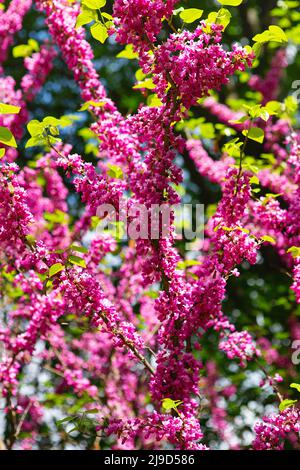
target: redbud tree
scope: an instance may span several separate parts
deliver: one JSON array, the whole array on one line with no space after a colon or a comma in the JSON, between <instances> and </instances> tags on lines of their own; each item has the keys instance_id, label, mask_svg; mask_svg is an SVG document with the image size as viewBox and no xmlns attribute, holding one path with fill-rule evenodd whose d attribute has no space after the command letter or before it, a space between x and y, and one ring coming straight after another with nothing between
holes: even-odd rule
<instances>
[{"instance_id":1,"label":"redbud tree","mask_svg":"<svg viewBox=\"0 0 300 470\"><path fill-rule=\"evenodd\" d=\"M300 137L298 111L300 82L298 49L300 41L298 1L217 0L178 2L174 0L13 0L0 2L0 403L0 448L5 449L174 449L189 450L230 449L276 450L299 449L300 275ZM200 218L195 216L194 208L200 208Z\"/></svg>"}]
</instances>

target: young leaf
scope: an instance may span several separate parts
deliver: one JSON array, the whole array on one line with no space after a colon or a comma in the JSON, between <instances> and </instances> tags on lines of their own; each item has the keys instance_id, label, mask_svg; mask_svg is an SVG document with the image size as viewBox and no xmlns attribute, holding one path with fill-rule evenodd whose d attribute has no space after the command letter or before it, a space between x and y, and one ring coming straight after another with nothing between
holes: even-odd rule
<instances>
[{"instance_id":1,"label":"young leaf","mask_svg":"<svg viewBox=\"0 0 300 470\"><path fill-rule=\"evenodd\" d=\"M260 113L259 117L266 122L267 122L270 116L269 112L265 109L262 109Z\"/></svg>"},{"instance_id":2,"label":"young leaf","mask_svg":"<svg viewBox=\"0 0 300 470\"><path fill-rule=\"evenodd\" d=\"M37 120L31 120L27 125L28 132L29 132L32 137L35 137L42 134L43 130L43 125Z\"/></svg>"},{"instance_id":3,"label":"young leaf","mask_svg":"<svg viewBox=\"0 0 300 470\"><path fill-rule=\"evenodd\" d=\"M292 388L295 388L299 393L300 391L300 384L296 383L294 383L290 384L291 389Z\"/></svg>"},{"instance_id":4,"label":"young leaf","mask_svg":"<svg viewBox=\"0 0 300 470\"><path fill-rule=\"evenodd\" d=\"M34 246L36 242L35 238L33 237L35 236L33 236L29 234L30 235L26 235L26 239L29 245Z\"/></svg>"},{"instance_id":5,"label":"young leaf","mask_svg":"<svg viewBox=\"0 0 300 470\"><path fill-rule=\"evenodd\" d=\"M79 111L84 111L88 109L90 107L103 107L105 105L105 101L96 102L96 101L91 100L86 102L79 108Z\"/></svg>"},{"instance_id":6,"label":"young leaf","mask_svg":"<svg viewBox=\"0 0 300 470\"><path fill-rule=\"evenodd\" d=\"M86 263L84 259L78 256L72 255L70 255L68 259L69 262L75 265L79 266L83 268L86 268Z\"/></svg>"},{"instance_id":7,"label":"young leaf","mask_svg":"<svg viewBox=\"0 0 300 470\"><path fill-rule=\"evenodd\" d=\"M263 236L262 235L261 240L262 240L266 242L273 243L271 244L276 244L276 240L272 237L267 235Z\"/></svg>"},{"instance_id":8,"label":"young leaf","mask_svg":"<svg viewBox=\"0 0 300 470\"><path fill-rule=\"evenodd\" d=\"M116 57L119 58L133 59L137 59L138 58L138 54L134 51L132 44L127 44L125 48L119 53L118 53Z\"/></svg>"},{"instance_id":9,"label":"young leaf","mask_svg":"<svg viewBox=\"0 0 300 470\"><path fill-rule=\"evenodd\" d=\"M20 111L21 107L16 106L12 105L9 105L4 103L0 103L0 114L18 114Z\"/></svg>"},{"instance_id":10,"label":"young leaf","mask_svg":"<svg viewBox=\"0 0 300 470\"><path fill-rule=\"evenodd\" d=\"M123 179L123 173L122 168L116 165L111 164L107 164L108 168L109 168L108 172L107 172L110 177L117 179Z\"/></svg>"},{"instance_id":11,"label":"young leaf","mask_svg":"<svg viewBox=\"0 0 300 470\"><path fill-rule=\"evenodd\" d=\"M5 127L1 126L0 127L0 142L8 146L17 148L17 144L13 135L9 129Z\"/></svg>"},{"instance_id":12,"label":"young leaf","mask_svg":"<svg viewBox=\"0 0 300 470\"><path fill-rule=\"evenodd\" d=\"M300 257L300 247L293 246L291 247L287 250L287 253L290 253L293 257L294 258Z\"/></svg>"},{"instance_id":13,"label":"young leaf","mask_svg":"<svg viewBox=\"0 0 300 470\"><path fill-rule=\"evenodd\" d=\"M13 46L12 53L12 54L14 58L27 57L31 55L32 51L32 50L30 46L25 44L21 44L14 47Z\"/></svg>"},{"instance_id":14,"label":"young leaf","mask_svg":"<svg viewBox=\"0 0 300 470\"><path fill-rule=\"evenodd\" d=\"M152 79L147 79L133 86L133 89L147 89L151 90L156 88L156 86L153 82Z\"/></svg>"},{"instance_id":15,"label":"young leaf","mask_svg":"<svg viewBox=\"0 0 300 470\"><path fill-rule=\"evenodd\" d=\"M242 134L246 136L250 139L256 141L260 143L263 143L264 139L264 132L261 128L255 127L253 127L248 130L244 130Z\"/></svg>"},{"instance_id":16,"label":"young leaf","mask_svg":"<svg viewBox=\"0 0 300 470\"><path fill-rule=\"evenodd\" d=\"M218 0L218 2L225 6L237 6L242 5L240 4L244 1L242 0Z\"/></svg>"},{"instance_id":17,"label":"young leaf","mask_svg":"<svg viewBox=\"0 0 300 470\"><path fill-rule=\"evenodd\" d=\"M42 124L45 126L53 126L55 127L60 125L61 124L61 120L51 116L47 116L43 119Z\"/></svg>"},{"instance_id":18,"label":"young leaf","mask_svg":"<svg viewBox=\"0 0 300 470\"><path fill-rule=\"evenodd\" d=\"M255 175L253 176L252 176L250 180L250 184L257 184L257 185L259 184L259 180L257 176Z\"/></svg>"},{"instance_id":19,"label":"young leaf","mask_svg":"<svg viewBox=\"0 0 300 470\"><path fill-rule=\"evenodd\" d=\"M72 244L70 247L71 250L76 251L82 253L88 253L88 250L84 247Z\"/></svg>"},{"instance_id":20,"label":"young leaf","mask_svg":"<svg viewBox=\"0 0 300 470\"><path fill-rule=\"evenodd\" d=\"M186 23L192 23L201 17L203 13L203 10L198 9L194 8L190 8L184 10L179 13L180 18Z\"/></svg>"},{"instance_id":21,"label":"young leaf","mask_svg":"<svg viewBox=\"0 0 300 470\"><path fill-rule=\"evenodd\" d=\"M76 29L79 28L79 27L89 23L94 20L97 20L97 16L96 12L88 10L86 10L79 14L76 20L76 24L75 27Z\"/></svg>"},{"instance_id":22,"label":"young leaf","mask_svg":"<svg viewBox=\"0 0 300 470\"><path fill-rule=\"evenodd\" d=\"M65 269L65 267L60 263L54 263L49 269L49 276L50 278L57 274L58 273Z\"/></svg>"},{"instance_id":23,"label":"young leaf","mask_svg":"<svg viewBox=\"0 0 300 470\"><path fill-rule=\"evenodd\" d=\"M266 30L262 33L258 34L253 37L253 41L262 44L266 42L274 41L275 42L284 43L288 41L287 37L284 32L280 27L275 25L271 25L268 30Z\"/></svg>"},{"instance_id":24,"label":"young leaf","mask_svg":"<svg viewBox=\"0 0 300 470\"><path fill-rule=\"evenodd\" d=\"M281 402L279 406L279 408L280 412L281 412L290 407L296 403L297 403L297 400L286 399L282 401Z\"/></svg>"},{"instance_id":25,"label":"young leaf","mask_svg":"<svg viewBox=\"0 0 300 470\"><path fill-rule=\"evenodd\" d=\"M35 52L39 51L39 43L34 39L30 38L28 41L28 45L31 47L32 51L37 51Z\"/></svg>"},{"instance_id":26,"label":"young leaf","mask_svg":"<svg viewBox=\"0 0 300 470\"><path fill-rule=\"evenodd\" d=\"M40 146L45 144L45 142L43 138L38 136L34 136L36 137L31 137L27 142L25 146L25 148L28 148L36 146Z\"/></svg>"},{"instance_id":27,"label":"young leaf","mask_svg":"<svg viewBox=\"0 0 300 470\"><path fill-rule=\"evenodd\" d=\"M95 10L103 8L106 4L106 0L82 0L82 4L93 10Z\"/></svg>"},{"instance_id":28,"label":"young leaf","mask_svg":"<svg viewBox=\"0 0 300 470\"><path fill-rule=\"evenodd\" d=\"M147 105L150 107L159 107L163 106L163 102L160 100L156 94L152 94L148 96L147 101Z\"/></svg>"},{"instance_id":29,"label":"young leaf","mask_svg":"<svg viewBox=\"0 0 300 470\"><path fill-rule=\"evenodd\" d=\"M39 50L39 45L37 41L33 39L29 39L27 44L21 44L14 47L13 48L12 53L14 58L24 57L28 57L29 56L34 52Z\"/></svg>"},{"instance_id":30,"label":"young leaf","mask_svg":"<svg viewBox=\"0 0 300 470\"><path fill-rule=\"evenodd\" d=\"M272 100L274 101L268 101L265 107L267 111L270 115L277 115L278 113L281 109L282 105L280 102Z\"/></svg>"},{"instance_id":31,"label":"young leaf","mask_svg":"<svg viewBox=\"0 0 300 470\"><path fill-rule=\"evenodd\" d=\"M76 417L67 417L56 421L56 425L59 426L62 424L66 422L70 422L76 419Z\"/></svg>"},{"instance_id":32,"label":"young leaf","mask_svg":"<svg viewBox=\"0 0 300 470\"><path fill-rule=\"evenodd\" d=\"M102 43L104 43L108 36L107 29L102 23L98 22L94 24L90 27L91 34L94 38L98 40Z\"/></svg>"},{"instance_id":33,"label":"young leaf","mask_svg":"<svg viewBox=\"0 0 300 470\"><path fill-rule=\"evenodd\" d=\"M5 149L4 148L0 148L0 159L4 157L3 156L5 155Z\"/></svg>"},{"instance_id":34,"label":"young leaf","mask_svg":"<svg viewBox=\"0 0 300 470\"><path fill-rule=\"evenodd\" d=\"M298 105L296 98L294 96L290 95L284 101L285 108L288 114L293 115L297 111Z\"/></svg>"},{"instance_id":35,"label":"young leaf","mask_svg":"<svg viewBox=\"0 0 300 470\"><path fill-rule=\"evenodd\" d=\"M222 8L217 12L212 12L209 14L207 19L208 23L212 23L219 24L223 26L224 31L229 24L232 15L231 14L228 9Z\"/></svg>"},{"instance_id":36,"label":"young leaf","mask_svg":"<svg viewBox=\"0 0 300 470\"><path fill-rule=\"evenodd\" d=\"M183 402L179 400L175 400L175 401L169 398L166 398L162 400L162 407L165 411L169 411L173 409L175 409L176 410L178 406Z\"/></svg>"}]
</instances>

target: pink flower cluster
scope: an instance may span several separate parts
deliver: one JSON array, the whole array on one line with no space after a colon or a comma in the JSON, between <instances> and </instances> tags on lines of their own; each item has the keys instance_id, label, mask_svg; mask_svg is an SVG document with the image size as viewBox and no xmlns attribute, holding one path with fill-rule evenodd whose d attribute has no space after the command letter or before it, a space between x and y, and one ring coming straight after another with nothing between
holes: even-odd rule
<instances>
[{"instance_id":1,"label":"pink flower cluster","mask_svg":"<svg viewBox=\"0 0 300 470\"><path fill-rule=\"evenodd\" d=\"M11 0L8 6L6 11L1 9L0 10L0 40L1 44L0 59L0 72L2 72L2 64L5 60L7 56L7 52L14 40L14 35L22 28L23 18L30 8L32 4L32 0Z\"/></svg>"},{"instance_id":2,"label":"pink flower cluster","mask_svg":"<svg viewBox=\"0 0 300 470\"><path fill-rule=\"evenodd\" d=\"M124 44L129 43L139 47L144 43L146 48L157 40L157 37L162 28L162 20L171 17L176 0L119 0L114 1L114 18L117 31L117 41Z\"/></svg>"},{"instance_id":3,"label":"pink flower cluster","mask_svg":"<svg viewBox=\"0 0 300 470\"><path fill-rule=\"evenodd\" d=\"M284 441L287 439L293 443L297 440L297 436L300 431L300 420L299 409L295 408L288 408L277 415L276 413L263 417L263 420L255 425L255 430L256 436L252 446L256 450L283 450L284 446Z\"/></svg>"},{"instance_id":4,"label":"pink flower cluster","mask_svg":"<svg viewBox=\"0 0 300 470\"><path fill-rule=\"evenodd\" d=\"M36 52L30 57L25 58L24 63L25 66L28 71L28 73L22 77L21 84L22 90L25 95L27 100L32 100L41 88L45 81L53 66L53 60L56 55L56 52L54 48L43 44L39 52Z\"/></svg>"},{"instance_id":5,"label":"pink flower cluster","mask_svg":"<svg viewBox=\"0 0 300 470\"><path fill-rule=\"evenodd\" d=\"M252 336L246 331L241 332L234 332L230 334L221 341L219 346L220 350L224 351L229 359L233 359L235 358L239 359L242 366L245 366L248 360L250 360L256 355L260 355L259 350L254 346Z\"/></svg>"},{"instance_id":6,"label":"pink flower cluster","mask_svg":"<svg viewBox=\"0 0 300 470\"><path fill-rule=\"evenodd\" d=\"M211 89L219 90L223 84L228 83L230 77L236 70L244 70L246 64L250 66L252 57L241 47L234 45L232 51L228 52L220 45L222 25L211 25L212 33L209 34L204 32L205 24L203 21L202 25L197 27L193 33L185 31L179 34L172 34L167 41L158 47L154 55L155 59L154 74L158 76L154 78L158 95L164 100L166 99L165 91L170 81L176 89L176 92L181 98L183 105L187 108L195 104L197 100L207 95Z\"/></svg>"}]
</instances>

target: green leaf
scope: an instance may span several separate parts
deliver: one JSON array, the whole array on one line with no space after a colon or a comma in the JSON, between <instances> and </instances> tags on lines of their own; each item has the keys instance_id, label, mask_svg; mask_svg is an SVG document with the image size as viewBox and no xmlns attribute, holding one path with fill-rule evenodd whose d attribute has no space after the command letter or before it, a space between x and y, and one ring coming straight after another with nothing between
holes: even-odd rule
<instances>
[{"instance_id":1,"label":"green leaf","mask_svg":"<svg viewBox=\"0 0 300 470\"><path fill-rule=\"evenodd\" d=\"M219 3L225 6L237 6L242 5L240 4L244 1L242 0L218 0Z\"/></svg>"},{"instance_id":2,"label":"green leaf","mask_svg":"<svg viewBox=\"0 0 300 470\"><path fill-rule=\"evenodd\" d=\"M296 389L299 393L300 391L300 384L296 383L292 383L291 385L290 383L290 387Z\"/></svg>"},{"instance_id":3,"label":"green leaf","mask_svg":"<svg viewBox=\"0 0 300 470\"><path fill-rule=\"evenodd\" d=\"M239 226L235 227L236 229L237 230L242 231L244 233L249 234L250 232L250 230Z\"/></svg>"},{"instance_id":4,"label":"green leaf","mask_svg":"<svg viewBox=\"0 0 300 470\"><path fill-rule=\"evenodd\" d=\"M94 20L97 20L97 14L93 11L85 10L87 11L84 11L77 16L75 27L76 29L84 25L89 23Z\"/></svg>"},{"instance_id":5,"label":"green leaf","mask_svg":"<svg viewBox=\"0 0 300 470\"><path fill-rule=\"evenodd\" d=\"M133 46L132 44L127 44L125 48L119 53L118 53L116 57L119 58L133 59L137 59L139 57L137 53L134 51Z\"/></svg>"},{"instance_id":6,"label":"green leaf","mask_svg":"<svg viewBox=\"0 0 300 470\"><path fill-rule=\"evenodd\" d=\"M262 109L260 113L259 117L266 122L269 120L270 116L269 112L265 109Z\"/></svg>"},{"instance_id":7,"label":"green leaf","mask_svg":"<svg viewBox=\"0 0 300 470\"><path fill-rule=\"evenodd\" d=\"M25 146L25 148L28 148L36 146L41 146L45 144L45 140L41 137L37 136L29 138Z\"/></svg>"},{"instance_id":8,"label":"green leaf","mask_svg":"<svg viewBox=\"0 0 300 470\"><path fill-rule=\"evenodd\" d=\"M244 135L250 139L260 143L263 143L264 139L264 132L261 128L255 127L253 127L249 129L251 130L245 130L242 132L243 134Z\"/></svg>"},{"instance_id":9,"label":"green leaf","mask_svg":"<svg viewBox=\"0 0 300 470\"><path fill-rule=\"evenodd\" d=\"M274 244L276 244L276 240L272 237L267 235L263 236L262 235L261 240L267 242Z\"/></svg>"},{"instance_id":10,"label":"green leaf","mask_svg":"<svg viewBox=\"0 0 300 470\"><path fill-rule=\"evenodd\" d=\"M5 149L4 148L0 148L0 159L4 157L3 156L5 155Z\"/></svg>"},{"instance_id":11,"label":"green leaf","mask_svg":"<svg viewBox=\"0 0 300 470\"><path fill-rule=\"evenodd\" d=\"M95 230L100 222L100 218L96 216L92 216L91 219L91 229L94 230Z\"/></svg>"},{"instance_id":12,"label":"green leaf","mask_svg":"<svg viewBox=\"0 0 300 470\"><path fill-rule=\"evenodd\" d=\"M133 86L133 89L147 89L151 90L156 88L156 86L153 82L152 79L147 79Z\"/></svg>"},{"instance_id":13,"label":"green leaf","mask_svg":"<svg viewBox=\"0 0 300 470\"><path fill-rule=\"evenodd\" d=\"M175 400L175 401L169 398L166 398L162 400L162 407L165 411L169 411L173 409L177 410L177 407L183 402L179 400Z\"/></svg>"},{"instance_id":14,"label":"green leaf","mask_svg":"<svg viewBox=\"0 0 300 470\"><path fill-rule=\"evenodd\" d=\"M255 176L252 176L250 180L250 184L256 184L258 185L260 183L258 177L254 175Z\"/></svg>"},{"instance_id":15,"label":"green leaf","mask_svg":"<svg viewBox=\"0 0 300 470\"><path fill-rule=\"evenodd\" d=\"M71 254L68 258L68 261L73 264L79 266L83 268L86 268L86 263L84 259L78 256L72 255Z\"/></svg>"},{"instance_id":16,"label":"green leaf","mask_svg":"<svg viewBox=\"0 0 300 470\"><path fill-rule=\"evenodd\" d=\"M82 0L82 4L93 10L95 10L103 8L106 4L106 0Z\"/></svg>"},{"instance_id":17,"label":"green leaf","mask_svg":"<svg viewBox=\"0 0 300 470\"><path fill-rule=\"evenodd\" d=\"M294 257L292 258L296 258L300 257L300 247L293 246L291 247L287 250L287 253L289 253Z\"/></svg>"},{"instance_id":18,"label":"green leaf","mask_svg":"<svg viewBox=\"0 0 300 470\"><path fill-rule=\"evenodd\" d=\"M190 8L184 10L179 13L180 18L186 23L192 23L201 17L203 13L203 10L198 9L194 8Z\"/></svg>"},{"instance_id":19,"label":"green leaf","mask_svg":"<svg viewBox=\"0 0 300 470\"><path fill-rule=\"evenodd\" d=\"M123 173L122 168L116 165L112 164L107 164L108 168L109 168L108 172L107 172L110 177L117 179L123 179Z\"/></svg>"},{"instance_id":20,"label":"green leaf","mask_svg":"<svg viewBox=\"0 0 300 470\"><path fill-rule=\"evenodd\" d=\"M91 34L94 38L98 40L102 43L104 43L108 37L107 28L102 23L98 22L94 24L90 27Z\"/></svg>"},{"instance_id":21,"label":"green leaf","mask_svg":"<svg viewBox=\"0 0 300 470\"><path fill-rule=\"evenodd\" d=\"M252 47L252 49L256 57L257 58L258 58L261 52L262 48L262 43L256 42L255 43Z\"/></svg>"},{"instance_id":22,"label":"green leaf","mask_svg":"<svg viewBox=\"0 0 300 470\"><path fill-rule=\"evenodd\" d=\"M0 114L18 114L20 111L21 107L16 106L12 105L9 105L4 103L0 103Z\"/></svg>"},{"instance_id":23,"label":"green leaf","mask_svg":"<svg viewBox=\"0 0 300 470\"><path fill-rule=\"evenodd\" d=\"M196 260L185 260L178 262L177 267L179 269L186 269L186 268L198 265L201 265L202 263Z\"/></svg>"},{"instance_id":24,"label":"green leaf","mask_svg":"<svg viewBox=\"0 0 300 470\"><path fill-rule=\"evenodd\" d=\"M103 15L101 16L109 20L113 21L113 16L105 12L100 13Z\"/></svg>"},{"instance_id":25,"label":"green leaf","mask_svg":"<svg viewBox=\"0 0 300 470\"><path fill-rule=\"evenodd\" d=\"M270 25L269 28L269 30L271 34L272 35L278 39L278 42L289 42L285 33L279 26L275 25Z\"/></svg>"},{"instance_id":26,"label":"green leaf","mask_svg":"<svg viewBox=\"0 0 300 470\"><path fill-rule=\"evenodd\" d=\"M208 23L212 23L219 24L223 26L225 30L228 25L229 25L230 21L232 15L231 14L228 9L222 8L217 12L211 12L208 16L208 20L207 18Z\"/></svg>"},{"instance_id":27,"label":"green leaf","mask_svg":"<svg viewBox=\"0 0 300 470\"><path fill-rule=\"evenodd\" d=\"M274 101L270 101L266 104L265 108L271 116L272 115L276 115L280 111L282 106L280 102L276 101L272 100Z\"/></svg>"},{"instance_id":28,"label":"green leaf","mask_svg":"<svg viewBox=\"0 0 300 470\"><path fill-rule=\"evenodd\" d=\"M43 125L37 120L31 120L27 125L27 126L28 131L32 137L36 137L37 135L41 135L43 131Z\"/></svg>"},{"instance_id":29,"label":"green leaf","mask_svg":"<svg viewBox=\"0 0 300 470\"><path fill-rule=\"evenodd\" d=\"M297 400L286 399L282 401L281 402L279 406L279 408L280 412L281 412L290 407L296 403L297 403Z\"/></svg>"},{"instance_id":30,"label":"green leaf","mask_svg":"<svg viewBox=\"0 0 300 470\"><path fill-rule=\"evenodd\" d=\"M241 124L247 121L248 119L249 121L249 117L247 116L242 116L241 118L234 120L230 120L229 123L237 124Z\"/></svg>"},{"instance_id":31,"label":"green leaf","mask_svg":"<svg viewBox=\"0 0 300 470\"><path fill-rule=\"evenodd\" d=\"M233 157L233 158L237 157L236 158L240 156L241 149L240 149L243 144L238 138L234 138L228 142L223 146L223 151L227 153L228 155Z\"/></svg>"},{"instance_id":32,"label":"green leaf","mask_svg":"<svg viewBox=\"0 0 300 470\"><path fill-rule=\"evenodd\" d=\"M17 144L13 135L9 129L5 127L1 126L0 127L0 142L8 146L17 148Z\"/></svg>"},{"instance_id":33,"label":"green leaf","mask_svg":"<svg viewBox=\"0 0 300 470\"><path fill-rule=\"evenodd\" d=\"M158 292L152 291L146 291L145 293L144 291L144 295L151 298L155 299L159 297L159 296Z\"/></svg>"},{"instance_id":34,"label":"green leaf","mask_svg":"<svg viewBox=\"0 0 300 470\"><path fill-rule=\"evenodd\" d=\"M60 125L61 124L61 120L51 116L47 116L43 119L42 124L45 126L53 126L55 127Z\"/></svg>"},{"instance_id":35,"label":"green leaf","mask_svg":"<svg viewBox=\"0 0 300 470\"><path fill-rule=\"evenodd\" d=\"M184 8L182 7L180 7L174 10L173 11L173 16L177 16L180 12L184 11Z\"/></svg>"},{"instance_id":36,"label":"green leaf","mask_svg":"<svg viewBox=\"0 0 300 470\"><path fill-rule=\"evenodd\" d=\"M37 41L33 39L29 39L27 44L22 44L15 46L12 50L12 54L14 58L27 57L31 55L34 52L39 50L39 45Z\"/></svg>"},{"instance_id":37,"label":"green leaf","mask_svg":"<svg viewBox=\"0 0 300 470\"><path fill-rule=\"evenodd\" d=\"M105 105L105 101L100 101L98 102L91 100L86 102L79 108L79 111L84 111L88 109L90 107L103 107Z\"/></svg>"},{"instance_id":38,"label":"green leaf","mask_svg":"<svg viewBox=\"0 0 300 470\"><path fill-rule=\"evenodd\" d=\"M31 47L32 51L39 51L39 43L34 39L30 38L28 41L28 45Z\"/></svg>"},{"instance_id":39,"label":"green leaf","mask_svg":"<svg viewBox=\"0 0 300 470\"><path fill-rule=\"evenodd\" d=\"M264 43L273 41L274 42L284 43L288 41L287 37L283 30L278 26L274 25L270 25L268 30L266 30L262 33L258 34L253 37L253 41L262 44Z\"/></svg>"},{"instance_id":40,"label":"green leaf","mask_svg":"<svg viewBox=\"0 0 300 470\"><path fill-rule=\"evenodd\" d=\"M24 44L22 45L18 45L12 48L12 54L14 58L26 57L30 56L32 52L32 48L28 45L24 45Z\"/></svg>"},{"instance_id":41,"label":"green leaf","mask_svg":"<svg viewBox=\"0 0 300 470\"><path fill-rule=\"evenodd\" d=\"M69 422L74 420L78 417L67 417L56 421L56 425L59 426L64 423L67 422Z\"/></svg>"},{"instance_id":42,"label":"green leaf","mask_svg":"<svg viewBox=\"0 0 300 470\"><path fill-rule=\"evenodd\" d=\"M44 215L44 219L54 224L62 224L66 222L68 218L67 214L64 212L58 209L56 209L55 212L45 212Z\"/></svg>"},{"instance_id":43,"label":"green leaf","mask_svg":"<svg viewBox=\"0 0 300 470\"><path fill-rule=\"evenodd\" d=\"M84 247L72 244L70 247L71 250L76 251L82 253L88 253L88 249Z\"/></svg>"},{"instance_id":44,"label":"green leaf","mask_svg":"<svg viewBox=\"0 0 300 470\"><path fill-rule=\"evenodd\" d=\"M35 238L33 237L35 236L28 234L30 235L26 235L26 239L29 245L34 246L36 242Z\"/></svg>"},{"instance_id":45,"label":"green leaf","mask_svg":"<svg viewBox=\"0 0 300 470\"><path fill-rule=\"evenodd\" d=\"M147 101L147 105L150 107L159 107L163 106L163 104L161 100L160 100L156 94L152 94L148 96Z\"/></svg>"},{"instance_id":46,"label":"green leaf","mask_svg":"<svg viewBox=\"0 0 300 470\"><path fill-rule=\"evenodd\" d=\"M135 72L135 76L136 80L140 82L140 81L144 80L144 79L146 76L142 70L143 69L139 69Z\"/></svg>"},{"instance_id":47,"label":"green leaf","mask_svg":"<svg viewBox=\"0 0 300 470\"><path fill-rule=\"evenodd\" d=\"M290 95L284 100L284 104L287 112L288 114L293 115L296 113L298 107L297 100L295 97Z\"/></svg>"},{"instance_id":48,"label":"green leaf","mask_svg":"<svg viewBox=\"0 0 300 470\"><path fill-rule=\"evenodd\" d=\"M65 267L60 263L54 263L49 269L49 276L50 278L57 274L58 273L65 269Z\"/></svg>"}]
</instances>

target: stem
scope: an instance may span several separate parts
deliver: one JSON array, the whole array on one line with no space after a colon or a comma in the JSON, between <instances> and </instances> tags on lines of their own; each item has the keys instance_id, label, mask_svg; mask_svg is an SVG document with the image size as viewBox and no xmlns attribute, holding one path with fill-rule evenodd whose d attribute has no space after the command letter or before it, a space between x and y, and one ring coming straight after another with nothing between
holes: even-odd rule
<instances>
[{"instance_id":1,"label":"stem","mask_svg":"<svg viewBox=\"0 0 300 470\"><path fill-rule=\"evenodd\" d=\"M249 139L248 135L250 130L251 130L253 123L251 119L250 122L249 126L247 130L248 131L242 146L240 152L239 167L239 171L237 177L235 193L236 194L238 190L238 185L240 178L241 177L243 168L242 167L243 160L245 156L245 150Z\"/></svg>"},{"instance_id":2,"label":"stem","mask_svg":"<svg viewBox=\"0 0 300 470\"><path fill-rule=\"evenodd\" d=\"M17 426L16 421L16 415L12 405L11 396L11 392L9 391L7 392L6 403L6 407L8 410L6 421L6 430L5 434L6 434L5 442L7 449L7 450L11 450L15 442L16 438L16 430Z\"/></svg>"},{"instance_id":3,"label":"stem","mask_svg":"<svg viewBox=\"0 0 300 470\"><path fill-rule=\"evenodd\" d=\"M272 387L278 399L279 403L281 403L284 399L278 388L273 382L274 382L268 373L264 366L261 365L257 359L255 359L256 364L257 364L260 369L264 374Z\"/></svg>"}]
</instances>

